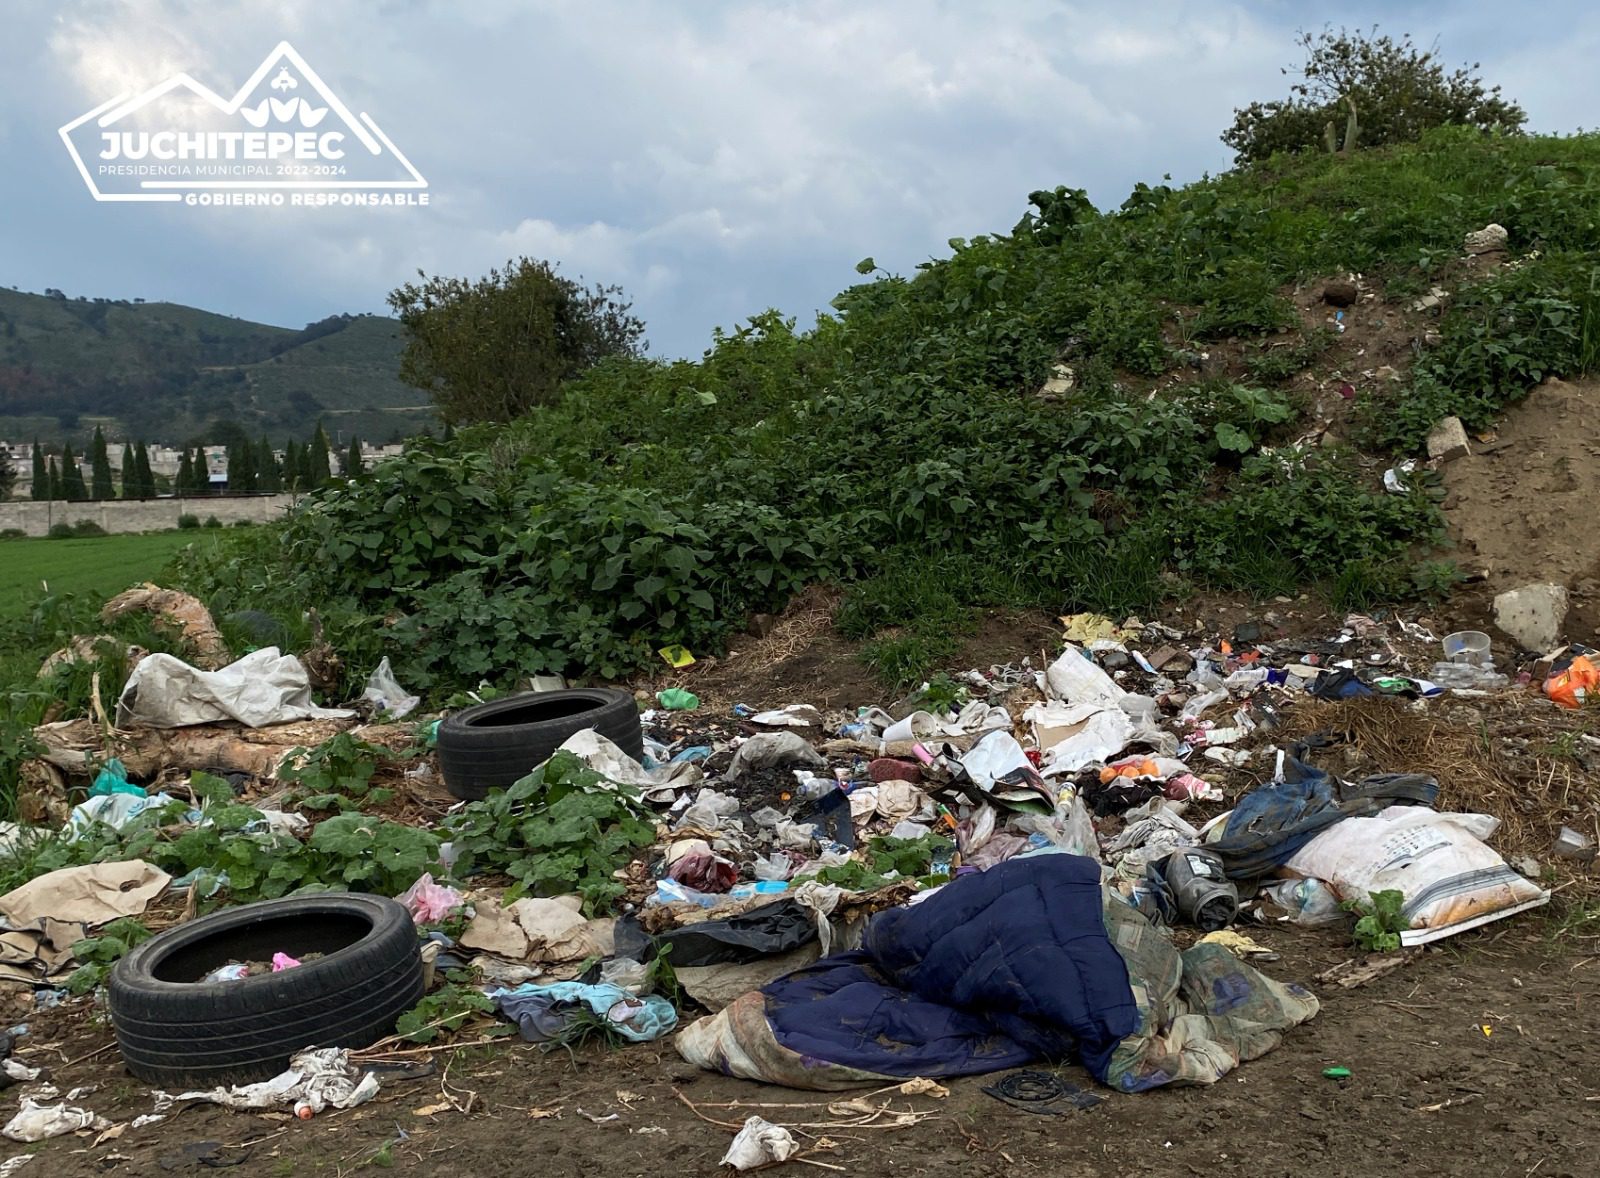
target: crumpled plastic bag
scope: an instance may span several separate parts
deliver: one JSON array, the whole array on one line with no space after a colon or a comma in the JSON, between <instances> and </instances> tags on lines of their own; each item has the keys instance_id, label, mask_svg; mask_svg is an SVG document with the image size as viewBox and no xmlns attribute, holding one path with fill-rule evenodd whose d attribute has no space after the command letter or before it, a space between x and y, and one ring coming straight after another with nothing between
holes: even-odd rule
<instances>
[{"instance_id":1,"label":"crumpled plastic bag","mask_svg":"<svg viewBox=\"0 0 1600 1178\"><path fill-rule=\"evenodd\" d=\"M1075 773L1089 765L1104 763L1116 757L1130 742L1136 725L1129 715L1119 707L1094 701L1067 705L1057 703L1035 704L1024 713L1024 721L1032 725L1037 746L1041 752L1043 772L1053 775Z\"/></svg>"},{"instance_id":2,"label":"crumpled plastic bag","mask_svg":"<svg viewBox=\"0 0 1600 1178\"><path fill-rule=\"evenodd\" d=\"M32 1143L86 1129L102 1130L110 1127L111 1122L89 1110L69 1106L64 1103L53 1105L42 1105L25 1096L21 1101L20 1110L0 1131L0 1135L17 1142Z\"/></svg>"},{"instance_id":3,"label":"crumpled plastic bag","mask_svg":"<svg viewBox=\"0 0 1600 1178\"><path fill-rule=\"evenodd\" d=\"M1127 693L1081 650L1069 643L1060 657L1048 667L1045 674L1047 687L1051 695L1070 704L1094 703L1104 706L1115 706Z\"/></svg>"},{"instance_id":4,"label":"crumpled plastic bag","mask_svg":"<svg viewBox=\"0 0 1600 1178\"><path fill-rule=\"evenodd\" d=\"M700 790L693 801L683 810L674 828L692 827L708 831L718 830L722 818L736 814L740 807L738 799L707 787Z\"/></svg>"},{"instance_id":5,"label":"crumpled plastic bag","mask_svg":"<svg viewBox=\"0 0 1600 1178\"><path fill-rule=\"evenodd\" d=\"M731 1143L720 1164L729 1165L741 1171L785 1161L798 1151L799 1145L788 1129L775 1125L756 1115L748 1118Z\"/></svg>"},{"instance_id":6,"label":"crumpled plastic bag","mask_svg":"<svg viewBox=\"0 0 1600 1178\"><path fill-rule=\"evenodd\" d=\"M378 1093L380 1085L375 1074L358 1069L349 1063L349 1050L341 1048L318 1048L299 1052L291 1058L289 1068L272 1079L254 1084L186 1092L174 1096L160 1091L153 1092L157 1111L164 1111L175 1102L197 1101L213 1103L236 1109L263 1109L285 1104L297 1105L303 1103L317 1114L327 1108L348 1109L364 1103Z\"/></svg>"},{"instance_id":7,"label":"crumpled plastic bag","mask_svg":"<svg viewBox=\"0 0 1600 1178\"><path fill-rule=\"evenodd\" d=\"M672 762L648 769L607 738L591 728L577 732L561 745L559 749L572 753L588 766L610 781L638 787L645 800L658 803L670 803L680 791L700 781L704 774L699 766L688 762Z\"/></svg>"},{"instance_id":8,"label":"crumpled plastic bag","mask_svg":"<svg viewBox=\"0 0 1600 1178\"><path fill-rule=\"evenodd\" d=\"M1572 709L1581 708L1600 686L1600 667L1587 657L1581 655L1574 658L1568 667L1547 677L1543 686L1544 694L1562 707Z\"/></svg>"},{"instance_id":9,"label":"crumpled plastic bag","mask_svg":"<svg viewBox=\"0 0 1600 1178\"><path fill-rule=\"evenodd\" d=\"M753 736L740 745L726 771L727 780L737 782L747 771L782 765L789 766L797 765L821 769L827 766L826 759L802 737L791 731L764 733Z\"/></svg>"},{"instance_id":10,"label":"crumpled plastic bag","mask_svg":"<svg viewBox=\"0 0 1600 1178\"><path fill-rule=\"evenodd\" d=\"M799 704L755 714L749 718L749 722L756 725L771 727L820 727L822 722L821 712L814 706L807 704Z\"/></svg>"},{"instance_id":11,"label":"crumpled plastic bag","mask_svg":"<svg viewBox=\"0 0 1600 1178\"><path fill-rule=\"evenodd\" d=\"M172 728L234 720L253 728L305 719L350 719L356 714L347 710L322 708L312 703L309 674L296 657L281 654L277 647L264 647L216 671L203 671L173 656L160 653L148 655L134 668L118 700L116 722L118 728L139 727Z\"/></svg>"},{"instance_id":12,"label":"crumpled plastic bag","mask_svg":"<svg viewBox=\"0 0 1600 1178\"><path fill-rule=\"evenodd\" d=\"M691 889L706 893L725 893L737 882L739 871L737 864L715 853L705 840L691 839L669 847L667 854L667 876Z\"/></svg>"},{"instance_id":13,"label":"crumpled plastic bag","mask_svg":"<svg viewBox=\"0 0 1600 1178\"><path fill-rule=\"evenodd\" d=\"M448 918L450 914L464 903L464 895L456 889L437 884L430 873L424 873L413 885L396 898L411 914L415 923L420 925L438 923Z\"/></svg>"},{"instance_id":14,"label":"crumpled plastic bag","mask_svg":"<svg viewBox=\"0 0 1600 1178\"><path fill-rule=\"evenodd\" d=\"M102 823L119 832L146 810L169 804L176 799L164 792L147 797L141 788L136 794L122 791L92 796L69 812L67 825L74 839L81 837L97 824Z\"/></svg>"},{"instance_id":15,"label":"crumpled plastic bag","mask_svg":"<svg viewBox=\"0 0 1600 1178\"><path fill-rule=\"evenodd\" d=\"M362 698L371 702L394 719L404 718L421 703L420 697L406 693L396 680L391 669L389 657L385 656L368 678L364 688Z\"/></svg>"}]
</instances>

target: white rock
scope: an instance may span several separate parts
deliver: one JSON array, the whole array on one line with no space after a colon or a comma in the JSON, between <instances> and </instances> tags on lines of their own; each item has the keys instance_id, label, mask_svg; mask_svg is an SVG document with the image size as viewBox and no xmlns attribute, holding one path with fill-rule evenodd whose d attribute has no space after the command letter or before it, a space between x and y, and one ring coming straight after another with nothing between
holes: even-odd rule
<instances>
[{"instance_id":1,"label":"white rock","mask_svg":"<svg viewBox=\"0 0 1600 1178\"><path fill-rule=\"evenodd\" d=\"M1467 253L1476 255L1490 252L1507 250L1508 244L1508 231L1497 223L1491 223L1480 230L1468 233L1465 238L1465 248Z\"/></svg>"},{"instance_id":2,"label":"white rock","mask_svg":"<svg viewBox=\"0 0 1600 1178\"><path fill-rule=\"evenodd\" d=\"M1452 416L1441 420L1430 430L1426 442L1428 456L1430 460L1450 461L1470 453L1467 436L1463 425L1458 417Z\"/></svg>"},{"instance_id":3,"label":"white rock","mask_svg":"<svg viewBox=\"0 0 1600 1178\"><path fill-rule=\"evenodd\" d=\"M1564 586L1551 583L1535 583L1504 592L1496 596L1493 602L1495 625L1523 649L1542 653L1553 649L1559 644L1562 628L1568 609L1568 592Z\"/></svg>"}]
</instances>

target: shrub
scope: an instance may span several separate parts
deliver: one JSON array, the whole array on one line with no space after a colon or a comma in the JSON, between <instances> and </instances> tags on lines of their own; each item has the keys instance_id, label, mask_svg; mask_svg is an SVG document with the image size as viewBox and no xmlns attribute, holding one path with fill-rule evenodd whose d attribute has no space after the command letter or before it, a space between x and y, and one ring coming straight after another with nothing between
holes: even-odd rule
<instances>
[{"instance_id":1,"label":"shrub","mask_svg":"<svg viewBox=\"0 0 1600 1178\"><path fill-rule=\"evenodd\" d=\"M188 530L200 528L200 520L195 514L185 513L178 516L177 527L181 530Z\"/></svg>"},{"instance_id":2,"label":"shrub","mask_svg":"<svg viewBox=\"0 0 1600 1178\"><path fill-rule=\"evenodd\" d=\"M213 529L219 529L224 526L221 520L217 517L213 515L206 518L203 525L204 528Z\"/></svg>"}]
</instances>

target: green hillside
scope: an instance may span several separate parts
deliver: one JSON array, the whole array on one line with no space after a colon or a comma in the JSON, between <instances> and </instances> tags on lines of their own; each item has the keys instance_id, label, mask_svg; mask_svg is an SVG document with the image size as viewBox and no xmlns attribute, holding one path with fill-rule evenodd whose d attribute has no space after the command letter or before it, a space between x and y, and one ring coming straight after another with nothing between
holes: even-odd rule
<instances>
[{"instance_id":1,"label":"green hillside","mask_svg":"<svg viewBox=\"0 0 1600 1178\"><path fill-rule=\"evenodd\" d=\"M414 434L432 420L426 395L401 383L396 375L402 342L398 323L382 317L334 316L298 331L234 318L174 304L64 298L59 292L36 294L0 289L0 437L81 445L99 424L111 439L136 438L172 443L203 435L212 421L236 421L252 434L307 437L322 418L331 430L379 441Z\"/></svg>"},{"instance_id":2,"label":"green hillside","mask_svg":"<svg viewBox=\"0 0 1600 1178\"><path fill-rule=\"evenodd\" d=\"M470 428L321 495L319 509L224 542L240 551L188 562L187 585L219 610L316 606L352 668L391 654L402 682L428 692L548 671L612 678L655 664L668 643L715 656L752 612L772 612L816 581L845 587L836 624L893 684L916 684L954 652L976 605L1141 615L1197 592L1244 592L1264 601L1315 587L1342 613L1445 592L1458 578L1424 479L1399 494L1384 490L1383 470L1419 453L1433 424L1451 415L1477 433L1546 376L1600 372L1600 135L1524 138L1446 127L1411 145L1281 157L1182 187L1139 184L1119 206L1100 211L1069 187L1029 193L1031 208L1012 229L950 241L950 253L900 275L872 263L809 331L771 311L716 337L700 362L610 359L569 384L560 400L509 424Z\"/></svg>"}]
</instances>

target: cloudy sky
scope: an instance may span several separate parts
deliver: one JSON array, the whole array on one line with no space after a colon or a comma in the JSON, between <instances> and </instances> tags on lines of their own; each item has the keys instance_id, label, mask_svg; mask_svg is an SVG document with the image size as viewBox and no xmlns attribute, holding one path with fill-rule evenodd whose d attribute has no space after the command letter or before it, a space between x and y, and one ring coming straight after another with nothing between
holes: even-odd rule
<instances>
[{"instance_id":1,"label":"cloudy sky","mask_svg":"<svg viewBox=\"0 0 1600 1178\"><path fill-rule=\"evenodd\" d=\"M945 240L1014 225L1032 188L1084 186L1099 206L1118 204L1136 181L1189 180L1229 164L1217 136L1239 104L1278 95L1307 6L1290 3L1067 3L1056 0L810 0L794 3L705 0L298 0L0 0L0 284L78 294L165 299L294 327L339 310L382 310L387 291L419 270L475 276L517 254L558 260L566 273L625 286L648 324L655 355L698 355L712 331L772 305L806 321L847 283L863 255L899 271L946 250ZM368 112L429 181L432 204L412 209L221 209L92 201L56 129L116 95L136 93L180 71L230 98L280 40L288 40L353 110ZM1564 2L1516 12L1491 4L1343 4L1339 20L1435 39L1449 62L1475 61L1528 110L1535 130L1564 131L1600 121L1600 10Z\"/></svg>"}]
</instances>

